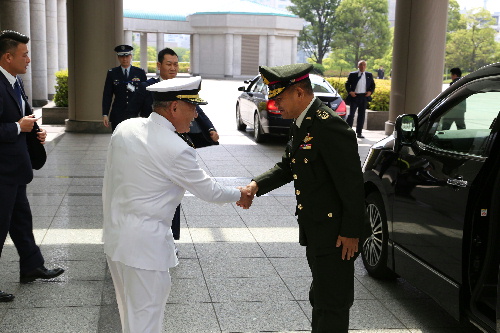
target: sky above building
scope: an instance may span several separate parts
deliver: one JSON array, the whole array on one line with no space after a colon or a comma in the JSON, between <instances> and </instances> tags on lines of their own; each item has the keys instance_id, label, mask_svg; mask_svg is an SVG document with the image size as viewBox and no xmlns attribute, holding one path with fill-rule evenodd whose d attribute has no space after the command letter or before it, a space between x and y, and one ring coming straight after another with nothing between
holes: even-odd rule
<instances>
[{"instance_id":1,"label":"sky above building","mask_svg":"<svg viewBox=\"0 0 500 333\"><path fill-rule=\"evenodd\" d=\"M461 9L467 9L467 10L475 8L483 8L483 7L492 12L500 12L500 1L498 0L456 0L459 4ZM485 2L486 4L486 8L485 6Z\"/></svg>"}]
</instances>

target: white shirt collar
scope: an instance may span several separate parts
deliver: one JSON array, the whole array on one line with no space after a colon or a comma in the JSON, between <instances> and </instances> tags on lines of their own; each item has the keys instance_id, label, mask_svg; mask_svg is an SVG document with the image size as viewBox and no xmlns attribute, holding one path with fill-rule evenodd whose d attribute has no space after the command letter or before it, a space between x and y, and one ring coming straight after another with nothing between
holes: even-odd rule
<instances>
[{"instance_id":1,"label":"white shirt collar","mask_svg":"<svg viewBox=\"0 0 500 333\"><path fill-rule=\"evenodd\" d=\"M17 79L17 75L16 77L13 76L2 67L0 65L0 70L5 76L9 82L12 86L13 87Z\"/></svg>"},{"instance_id":2,"label":"white shirt collar","mask_svg":"<svg viewBox=\"0 0 500 333\"><path fill-rule=\"evenodd\" d=\"M303 122L303 118L304 119L308 109L309 109L315 100L317 98L313 97L308 105L302 113L297 117L296 122L297 127L300 128L301 124Z\"/></svg>"}]
</instances>

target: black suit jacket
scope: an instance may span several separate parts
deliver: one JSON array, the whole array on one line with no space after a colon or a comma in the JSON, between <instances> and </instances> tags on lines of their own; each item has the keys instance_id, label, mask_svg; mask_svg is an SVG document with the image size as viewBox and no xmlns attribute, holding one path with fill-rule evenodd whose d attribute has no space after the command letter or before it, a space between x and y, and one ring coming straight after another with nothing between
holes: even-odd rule
<instances>
[{"instance_id":1,"label":"black suit jacket","mask_svg":"<svg viewBox=\"0 0 500 333\"><path fill-rule=\"evenodd\" d=\"M28 149L27 138L29 135L36 140L36 132L38 132L38 126L35 122L34 130L30 133L22 132L18 135L18 128L16 124L23 116L14 91L10 83L2 72L0 72L0 184L27 184L32 181L33 176L32 165ZM24 91L22 80L18 77L20 83L22 95L25 103L24 115L29 115L33 113L27 97ZM43 150L43 145L38 144ZM45 149L42 153L45 155Z\"/></svg>"},{"instance_id":2,"label":"black suit jacket","mask_svg":"<svg viewBox=\"0 0 500 333\"><path fill-rule=\"evenodd\" d=\"M355 91L357 84L360 78L358 75L360 71L355 71L350 73L347 80L345 84L346 92L347 90L348 95L346 99L346 104L350 104L352 98L349 93L353 91ZM375 90L375 84L372 73L368 72L365 71L366 83L366 92L370 91L372 95L373 94ZM368 101L371 101L371 97L368 97Z\"/></svg>"},{"instance_id":3,"label":"black suit jacket","mask_svg":"<svg viewBox=\"0 0 500 333\"><path fill-rule=\"evenodd\" d=\"M109 115L109 121L117 123L136 116L127 113L129 103L132 99L139 86L139 84L147 79L145 71L143 69L133 66L128 67L130 71L126 79L120 66L108 70L103 92L102 107L102 115ZM129 83L135 87L135 91L131 91L127 87Z\"/></svg>"},{"instance_id":4,"label":"black suit jacket","mask_svg":"<svg viewBox=\"0 0 500 333\"><path fill-rule=\"evenodd\" d=\"M127 113L132 114L136 117L139 116L148 118L152 111L153 97L152 93L145 89L151 85L160 82L160 78L150 78L145 82L141 82L138 87L137 91L134 95L131 102L129 103ZM202 131L202 135L196 138L188 133L196 148L204 147L210 145L218 145L218 142L211 141L209 132L215 129L213 124L200 107L196 106L198 117L194 119Z\"/></svg>"}]
</instances>

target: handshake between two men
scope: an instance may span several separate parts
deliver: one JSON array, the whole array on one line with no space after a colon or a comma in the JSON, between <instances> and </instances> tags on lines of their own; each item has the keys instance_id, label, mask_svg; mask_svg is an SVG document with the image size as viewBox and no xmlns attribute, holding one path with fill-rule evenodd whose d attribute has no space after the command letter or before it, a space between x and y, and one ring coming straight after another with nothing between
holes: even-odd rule
<instances>
[{"instance_id":1,"label":"handshake between two men","mask_svg":"<svg viewBox=\"0 0 500 333\"><path fill-rule=\"evenodd\" d=\"M256 182L255 181L251 181L247 186L243 187L238 187L239 191L240 189L241 195L240 200L236 202L237 206L241 207L244 209L249 209L253 202L254 197L258 190L258 186Z\"/></svg>"}]
</instances>

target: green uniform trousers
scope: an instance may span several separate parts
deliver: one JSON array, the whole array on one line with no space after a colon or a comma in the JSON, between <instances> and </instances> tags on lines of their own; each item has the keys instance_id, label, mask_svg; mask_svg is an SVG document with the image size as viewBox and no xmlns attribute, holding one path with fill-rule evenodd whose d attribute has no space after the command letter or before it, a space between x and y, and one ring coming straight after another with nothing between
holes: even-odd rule
<instances>
[{"instance_id":1,"label":"green uniform trousers","mask_svg":"<svg viewBox=\"0 0 500 333\"><path fill-rule=\"evenodd\" d=\"M313 308L312 317L312 333L347 333L349 325L349 312L354 300L354 262L356 257L346 260L341 260L341 247L336 249L333 253L317 255L315 255L314 250L308 246L306 252L308 263L312 273L312 281L309 294L310 303Z\"/></svg>"}]
</instances>

